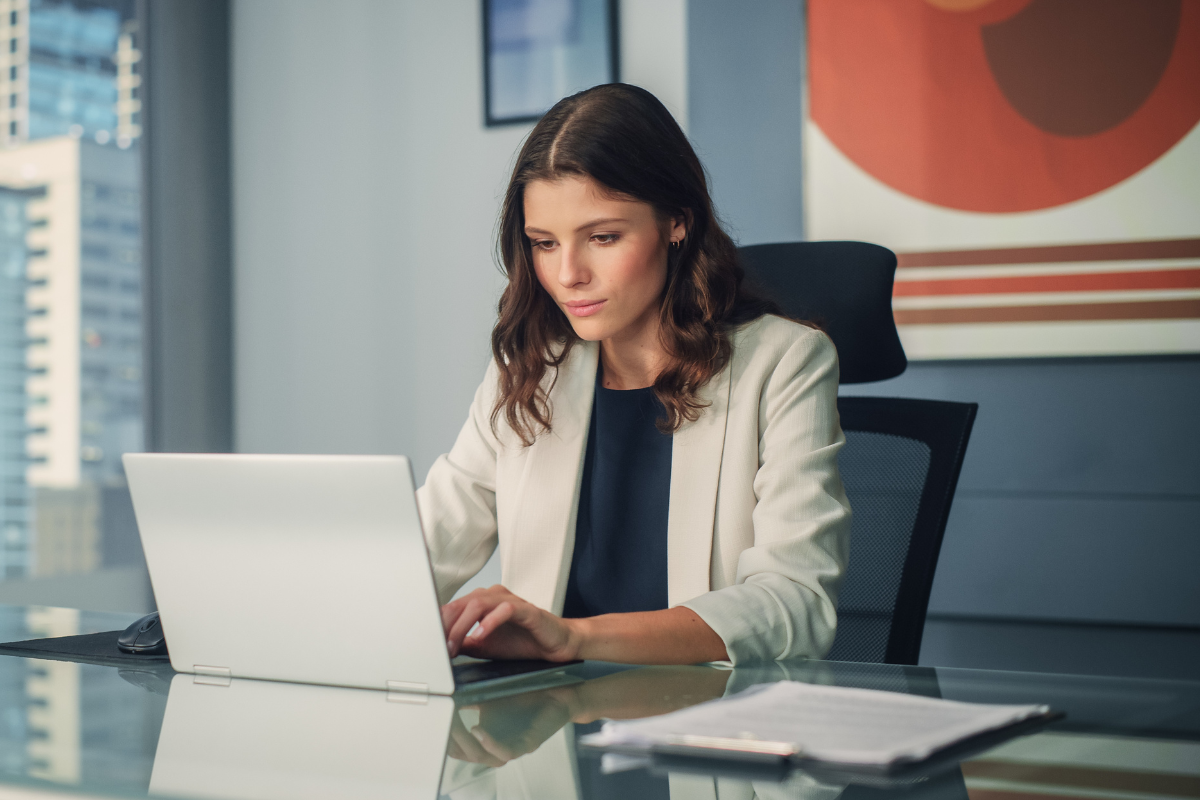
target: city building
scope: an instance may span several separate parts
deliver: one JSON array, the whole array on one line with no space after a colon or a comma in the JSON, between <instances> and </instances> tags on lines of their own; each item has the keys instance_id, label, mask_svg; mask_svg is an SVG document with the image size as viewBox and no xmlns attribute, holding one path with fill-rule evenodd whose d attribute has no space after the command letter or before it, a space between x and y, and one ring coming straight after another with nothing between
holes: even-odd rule
<instances>
[{"instance_id":1,"label":"city building","mask_svg":"<svg viewBox=\"0 0 1200 800\"><path fill-rule=\"evenodd\" d=\"M27 397L26 392L26 285L27 231L26 208L30 193L0 188L0 579L25 576L29 572L31 550L30 533L31 514L29 490L26 478Z\"/></svg>"},{"instance_id":2,"label":"city building","mask_svg":"<svg viewBox=\"0 0 1200 800\"><path fill-rule=\"evenodd\" d=\"M126 3L68 2L53 0L0 0L0 44L0 70L0 139L9 144L66 135L89 138L101 144L112 141L126 149L140 136L139 52L136 46L136 27Z\"/></svg>"},{"instance_id":3,"label":"city building","mask_svg":"<svg viewBox=\"0 0 1200 800\"><path fill-rule=\"evenodd\" d=\"M137 153L68 136L31 142L0 152L0 186L41 193L28 199L26 326L28 484L34 489L35 537L32 575L90 571L101 565L103 542L101 499L107 487L125 491L120 455L143 447L140 230Z\"/></svg>"},{"instance_id":4,"label":"city building","mask_svg":"<svg viewBox=\"0 0 1200 800\"><path fill-rule=\"evenodd\" d=\"M10 268L9 253L20 253L23 273L14 277L0 276L0 359L0 414L0 471L6 503L0 515L0 579L92 571L108 562L131 563L141 560L119 456L142 447L139 161L130 149L141 134L140 53L132 0L0 0L0 146L0 227L0 271ZM20 202L28 207L9 245L9 205L15 214Z\"/></svg>"}]
</instances>

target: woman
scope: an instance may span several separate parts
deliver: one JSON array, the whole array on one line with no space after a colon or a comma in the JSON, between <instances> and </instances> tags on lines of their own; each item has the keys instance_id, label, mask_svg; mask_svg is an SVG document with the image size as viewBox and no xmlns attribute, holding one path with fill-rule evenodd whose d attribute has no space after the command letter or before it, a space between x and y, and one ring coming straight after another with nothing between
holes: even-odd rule
<instances>
[{"instance_id":1,"label":"woman","mask_svg":"<svg viewBox=\"0 0 1200 800\"><path fill-rule=\"evenodd\" d=\"M503 585L480 590L442 606L449 651L487 658L595 659L646 664L681 664L728 659L735 663L824 654L836 628L836 590L847 559L850 512L835 460L843 441L836 410L837 362L832 342L821 332L774 315L774 306L745 292L734 246L714 216L702 167L678 125L654 95L631 85L602 85L560 101L533 129L518 157L501 212L500 250L508 278L492 339L494 357L452 451L437 460L418 496L440 596L446 601L500 549Z\"/></svg>"}]
</instances>

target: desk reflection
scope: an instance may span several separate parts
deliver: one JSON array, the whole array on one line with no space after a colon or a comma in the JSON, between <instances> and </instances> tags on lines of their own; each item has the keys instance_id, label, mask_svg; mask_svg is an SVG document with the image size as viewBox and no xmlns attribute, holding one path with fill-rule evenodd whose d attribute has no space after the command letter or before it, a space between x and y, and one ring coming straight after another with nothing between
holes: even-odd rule
<instances>
[{"instance_id":1,"label":"desk reflection","mask_svg":"<svg viewBox=\"0 0 1200 800\"><path fill-rule=\"evenodd\" d=\"M576 800L749 800L754 797L805 800L832 800L842 793L844 786L824 784L800 774L781 784L676 773L661 775L642 769L613 773L602 772L599 758L577 754L576 739L597 729L605 719L633 719L659 715L730 694L757 683L798 677L779 664L755 669L731 670L702 666L633 668L578 683L479 703L461 702L453 720L441 793L452 800L522 800L549 797ZM806 673L805 678L819 682L820 675Z\"/></svg>"},{"instance_id":2,"label":"desk reflection","mask_svg":"<svg viewBox=\"0 0 1200 800\"><path fill-rule=\"evenodd\" d=\"M822 782L810 775L795 772L783 783L641 769L605 773L599 758L578 752L577 738L598 729L605 719L633 719L663 714L743 690L753 684L791 678L821 683L834 682L827 664L813 663L730 670L704 666L580 669L576 681L520 693L519 686L491 699L475 696L413 698L373 691L236 679L222 686L198 681L191 675L173 675L148 788L151 796L244 799L341 797L467 800L739 800L787 798L798 800L848 800L861 795L862 788ZM949 793L931 792L933 783L905 796L964 798L960 777ZM150 692L163 692L165 682L136 681ZM887 795L870 789L871 797Z\"/></svg>"},{"instance_id":3,"label":"desk reflection","mask_svg":"<svg viewBox=\"0 0 1200 800\"><path fill-rule=\"evenodd\" d=\"M198 683L193 675L177 674L171 683L149 786L151 796L247 799L356 797L431 800L437 796L454 704L450 698L431 696L419 702L398 702L396 697L383 692L236 679L225 685Z\"/></svg>"},{"instance_id":4,"label":"desk reflection","mask_svg":"<svg viewBox=\"0 0 1200 800\"><path fill-rule=\"evenodd\" d=\"M724 696L731 671L699 666L688 667L648 667L624 671L579 683L506 697L479 704L462 704L452 723L449 753L451 758L497 767L533 751L568 723L591 724L603 719L633 719L659 715Z\"/></svg>"}]
</instances>

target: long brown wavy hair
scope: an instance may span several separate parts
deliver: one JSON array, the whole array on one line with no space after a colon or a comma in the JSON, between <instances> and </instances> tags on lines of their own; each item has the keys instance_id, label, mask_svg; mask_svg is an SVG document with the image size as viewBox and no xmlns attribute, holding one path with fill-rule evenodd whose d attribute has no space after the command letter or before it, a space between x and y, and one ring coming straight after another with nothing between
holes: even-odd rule
<instances>
[{"instance_id":1,"label":"long brown wavy hair","mask_svg":"<svg viewBox=\"0 0 1200 800\"><path fill-rule=\"evenodd\" d=\"M501 210L498 247L508 284L498 304L499 317L492 334L492 349L499 371L499 392L491 417L493 428L501 414L526 446L551 428L551 410L543 380L548 369L557 372L578 339L565 315L540 284L534 269L530 243L524 231L524 191L529 182L575 176L589 177L615 195L650 204L661 218L686 219L686 236L678 250L669 249L667 276L660 307L662 343L671 360L652 386L667 415L657 423L664 433L674 432L687 421L694 421L704 409L697 391L726 366L731 352L730 333L735 326L779 310L774 304L746 290L735 244L722 228L714 211L704 170L683 131L662 103L647 90L627 84L600 85L561 100L536 124L519 153Z\"/></svg>"}]
</instances>

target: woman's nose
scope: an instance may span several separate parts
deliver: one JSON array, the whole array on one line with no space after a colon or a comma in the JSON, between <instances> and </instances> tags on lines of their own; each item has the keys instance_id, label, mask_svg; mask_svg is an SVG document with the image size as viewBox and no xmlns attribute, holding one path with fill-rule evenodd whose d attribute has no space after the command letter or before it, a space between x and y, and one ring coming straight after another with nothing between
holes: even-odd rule
<instances>
[{"instance_id":1,"label":"woman's nose","mask_svg":"<svg viewBox=\"0 0 1200 800\"><path fill-rule=\"evenodd\" d=\"M558 279L561 285L565 287L572 287L588 283L590 279L590 274L582 253L573 248L563 247L561 251L561 259L559 264Z\"/></svg>"}]
</instances>

